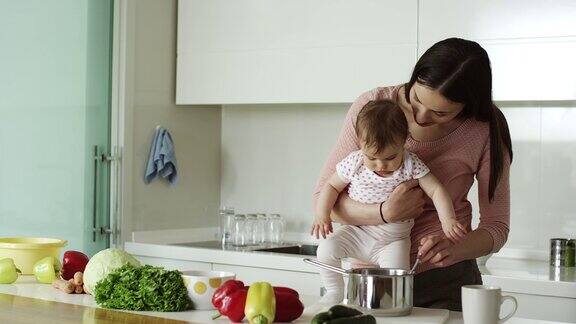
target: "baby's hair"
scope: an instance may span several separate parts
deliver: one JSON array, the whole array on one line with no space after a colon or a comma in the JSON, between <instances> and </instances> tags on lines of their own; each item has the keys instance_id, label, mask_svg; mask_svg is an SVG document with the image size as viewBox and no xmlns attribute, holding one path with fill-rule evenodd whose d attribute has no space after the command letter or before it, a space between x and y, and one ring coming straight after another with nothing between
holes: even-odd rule
<instances>
[{"instance_id":1,"label":"baby's hair","mask_svg":"<svg viewBox=\"0 0 576 324\"><path fill-rule=\"evenodd\" d=\"M358 115L355 126L356 134L359 140L364 143L367 147L375 149L375 152L378 153L390 145L404 144L408 135L408 125L404 114L398 104L390 100L369 101L363 108Z\"/></svg>"}]
</instances>

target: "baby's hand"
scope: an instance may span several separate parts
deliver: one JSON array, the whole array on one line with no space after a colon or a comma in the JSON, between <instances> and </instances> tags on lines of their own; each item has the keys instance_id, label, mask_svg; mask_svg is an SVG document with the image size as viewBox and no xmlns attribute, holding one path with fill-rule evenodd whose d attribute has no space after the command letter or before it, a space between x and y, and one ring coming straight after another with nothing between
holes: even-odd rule
<instances>
[{"instance_id":1,"label":"baby's hand","mask_svg":"<svg viewBox=\"0 0 576 324\"><path fill-rule=\"evenodd\" d=\"M442 222L442 228L444 233L451 241L455 243L458 242L464 238L467 232L465 226L461 224L455 219L452 219Z\"/></svg>"},{"instance_id":2,"label":"baby's hand","mask_svg":"<svg viewBox=\"0 0 576 324\"><path fill-rule=\"evenodd\" d=\"M311 235L316 237L318 240L320 235L325 239L327 235L333 232L332 223L329 217L316 217L311 229Z\"/></svg>"}]
</instances>

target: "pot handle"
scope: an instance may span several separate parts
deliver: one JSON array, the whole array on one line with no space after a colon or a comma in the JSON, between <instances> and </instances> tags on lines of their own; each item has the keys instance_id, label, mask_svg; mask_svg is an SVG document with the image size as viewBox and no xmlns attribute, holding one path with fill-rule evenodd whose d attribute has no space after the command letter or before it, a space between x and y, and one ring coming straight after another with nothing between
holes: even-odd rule
<instances>
[{"instance_id":1,"label":"pot handle","mask_svg":"<svg viewBox=\"0 0 576 324\"><path fill-rule=\"evenodd\" d=\"M343 275L349 275L349 272L341 268L332 266L312 259L303 259L304 262L321 268L331 271L339 273Z\"/></svg>"}]
</instances>

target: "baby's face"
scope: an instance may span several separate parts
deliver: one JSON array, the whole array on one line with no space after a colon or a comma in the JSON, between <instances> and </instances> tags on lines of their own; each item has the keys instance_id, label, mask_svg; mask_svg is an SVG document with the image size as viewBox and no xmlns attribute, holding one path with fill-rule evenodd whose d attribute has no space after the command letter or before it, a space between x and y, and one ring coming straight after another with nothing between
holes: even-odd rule
<instances>
[{"instance_id":1,"label":"baby's face","mask_svg":"<svg viewBox=\"0 0 576 324\"><path fill-rule=\"evenodd\" d=\"M380 176L389 176L400 167L403 161L404 152L404 148L402 144L396 144L390 145L381 151L376 153L374 148L368 147L362 143L361 145L361 149L363 153L363 162L366 167Z\"/></svg>"}]
</instances>

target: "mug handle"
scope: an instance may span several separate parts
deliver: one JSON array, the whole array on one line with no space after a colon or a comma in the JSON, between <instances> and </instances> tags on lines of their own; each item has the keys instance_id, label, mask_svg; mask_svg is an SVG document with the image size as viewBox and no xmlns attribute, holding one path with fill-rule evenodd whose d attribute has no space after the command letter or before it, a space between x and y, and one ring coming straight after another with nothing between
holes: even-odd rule
<instances>
[{"instance_id":1,"label":"mug handle","mask_svg":"<svg viewBox=\"0 0 576 324\"><path fill-rule=\"evenodd\" d=\"M501 305L503 304L505 300L510 300L513 302L514 306L513 310L508 315L501 319L499 319L498 323L503 323L512 317L515 313L517 309L518 304L516 298L512 296L509 296L503 295L501 301Z\"/></svg>"}]
</instances>

